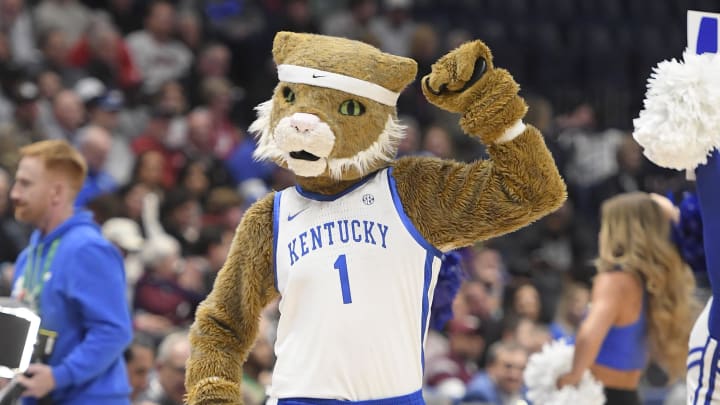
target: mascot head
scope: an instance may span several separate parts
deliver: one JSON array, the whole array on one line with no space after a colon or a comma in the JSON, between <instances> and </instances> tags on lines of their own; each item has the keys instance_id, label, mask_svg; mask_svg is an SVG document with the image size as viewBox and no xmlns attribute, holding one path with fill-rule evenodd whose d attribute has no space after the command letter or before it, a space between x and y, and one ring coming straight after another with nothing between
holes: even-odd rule
<instances>
[{"instance_id":1,"label":"mascot head","mask_svg":"<svg viewBox=\"0 0 720 405\"><path fill-rule=\"evenodd\" d=\"M268 159L294 172L302 184L302 177L330 182L353 180L386 166L395 157L398 142L404 135L404 128L397 122L396 103L399 94L416 77L417 67L415 60L387 54L367 44L346 39L316 35L279 32L274 39L273 54L277 67L279 82L271 100L257 106L258 117L249 130L260 135L255 155L256 159Z\"/></svg>"}]
</instances>

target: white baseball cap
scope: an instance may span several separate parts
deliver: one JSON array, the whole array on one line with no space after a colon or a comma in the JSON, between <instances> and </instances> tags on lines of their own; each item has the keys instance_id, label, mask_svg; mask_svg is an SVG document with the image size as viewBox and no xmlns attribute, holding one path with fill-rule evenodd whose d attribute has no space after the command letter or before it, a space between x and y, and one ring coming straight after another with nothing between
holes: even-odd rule
<instances>
[{"instance_id":1,"label":"white baseball cap","mask_svg":"<svg viewBox=\"0 0 720 405\"><path fill-rule=\"evenodd\" d=\"M102 225L102 232L103 236L123 249L130 252L140 251L144 243L144 239L140 231L139 225L134 221L128 218L110 218Z\"/></svg>"}]
</instances>

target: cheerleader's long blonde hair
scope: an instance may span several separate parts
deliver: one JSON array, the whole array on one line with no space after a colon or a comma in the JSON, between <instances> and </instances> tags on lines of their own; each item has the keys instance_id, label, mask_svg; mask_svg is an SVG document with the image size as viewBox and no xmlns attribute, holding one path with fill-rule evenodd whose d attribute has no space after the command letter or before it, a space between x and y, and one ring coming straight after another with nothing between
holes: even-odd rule
<instances>
[{"instance_id":1,"label":"cheerleader's long blonde hair","mask_svg":"<svg viewBox=\"0 0 720 405\"><path fill-rule=\"evenodd\" d=\"M643 281L648 300L648 337L651 356L661 365L673 380L683 375L686 369L687 350L690 331L697 312L697 303L694 298L695 281L691 271L679 254L670 237L670 220L665 216L660 207L647 193L636 192L618 195L604 202L602 206L602 220L599 238L599 256L596 263L599 272L606 271L619 267L636 275Z\"/></svg>"}]
</instances>

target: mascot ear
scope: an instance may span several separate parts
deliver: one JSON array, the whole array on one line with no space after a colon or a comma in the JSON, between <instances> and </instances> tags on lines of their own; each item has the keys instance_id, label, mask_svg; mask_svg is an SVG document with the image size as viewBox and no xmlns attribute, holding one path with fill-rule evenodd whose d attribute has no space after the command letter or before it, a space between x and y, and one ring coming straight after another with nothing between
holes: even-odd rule
<instances>
[{"instance_id":1,"label":"mascot ear","mask_svg":"<svg viewBox=\"0 0 720 405\"><path fill-rule=\"evenodd\" d=\"M397 91L403 90L402 89L414 81L417 74L417 64L414 60L407 58L398 58L396 62L393 67L389 73L395 75L394 81L401 84L401 88Z\"/></svg>"},{"instance_id":2,"label":"mascot ear","mask_svg":"<svg viewBox=\"0 0 720 405\"><path fill-rule=\"evenodd\" d=\"M417 64L413 59L384 53L372 46L358 41L350 41L346 39L302 33L284 32L276 33L273 44L273 57L277 65L297 65L309 68L319 69L343 75L374 83L394 92L400 92L409 84L414 81L417 73Z\"/></svg>"},{"instance_id":3,"label":"mascot ear","mask_svg":"<svg viewBox=\"0 0 720 405\"><path fill-rule=\"evenodd\" d=\"M288 56L297 46L302 44L305 42L302 35L291 32L283 31L277 33L274 39L272 52L275 60L278 65L284 63Z\"/></svg>"}]
</instances>

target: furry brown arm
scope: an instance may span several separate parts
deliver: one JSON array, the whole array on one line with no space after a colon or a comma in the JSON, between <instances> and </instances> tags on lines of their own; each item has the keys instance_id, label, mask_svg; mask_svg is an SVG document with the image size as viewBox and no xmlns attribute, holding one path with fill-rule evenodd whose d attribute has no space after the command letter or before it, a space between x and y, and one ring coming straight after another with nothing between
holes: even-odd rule
<instances>
[{"instance_id":1,"label":"furry brown arm","mask_svg":"<svg viewBox=\"0 0 720 405\"><path fill-rule=\"evenodd\" d=\"M396 180L399 196L408 215L420 232L430 243L445 251L504 234L524 226L558 208L565 200L565 185L537 129L528 126L525 133L508 143L494 144L487 147L492 159L468 164L437 159L417 158L403 158L394 163L393 175Z\"/></svg>"},{"instance_id":2,"label":"furry brown arm","mask_svg":"<svg viewBox=\"0 0 720 405\"><path fill-rule=\"evenodd\" d=\"M187 367L186 382L187 392L186 403L192 405L229 404L243 404L240 386L243 371L242 366L245 361L258 333L258 322L262 310L277 294L274 285L274 276L272 268L273 212L273 192L247 210L237 230L227 259L219 274L212 291L204 302L200 305L190 332L192 351Z\"/></svg>"},{"instance_id":3,"label":"furry brown arm","mask_svg":"<svg viewBox=\"0 0 720 405\"><path fill-rule=\"evenodd\" d=\"M531 126L524 127L520 121L528 109L518 93L519 87L507 71L493 67L491 51L479 40L465 44L442 57L433 65L431 73L422 79L423 93L430 102L443 109L461 114L460 124L465 132L476 137L486 144L492 159L465 164L435 159L408 158L396 161L394 172L399 194L408 215L425 238L440 249L447 250L467 245L515 230L557 209L566 199L565 185L538 130Z\"/></svg>"}]
</instances>

